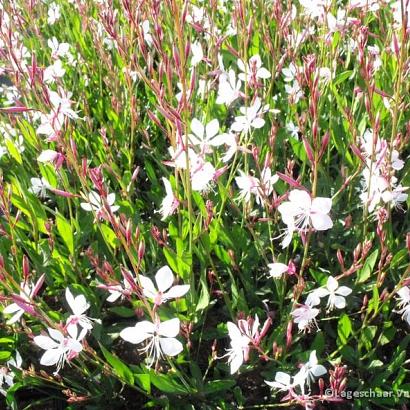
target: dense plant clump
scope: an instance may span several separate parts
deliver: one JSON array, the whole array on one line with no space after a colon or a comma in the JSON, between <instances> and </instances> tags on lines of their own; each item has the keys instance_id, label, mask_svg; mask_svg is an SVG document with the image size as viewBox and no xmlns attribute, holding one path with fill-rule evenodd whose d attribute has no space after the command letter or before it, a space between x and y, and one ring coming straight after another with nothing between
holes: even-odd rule
<instances>
[{"instance_id":1,"label":"dense plant clump","mask_svg":"<svg viewBox=\"0 0 410 410\"><path fill-rule=\"evenodd\" d=\"M408 217L410 176L409 54L410 0L295 0L3 0L0 9L0 407L15 409L124 409L159 408L175 409L362 408L405 408L410 396L409 372L410 312L410 226Z\"/></svg>"}]
</instances>

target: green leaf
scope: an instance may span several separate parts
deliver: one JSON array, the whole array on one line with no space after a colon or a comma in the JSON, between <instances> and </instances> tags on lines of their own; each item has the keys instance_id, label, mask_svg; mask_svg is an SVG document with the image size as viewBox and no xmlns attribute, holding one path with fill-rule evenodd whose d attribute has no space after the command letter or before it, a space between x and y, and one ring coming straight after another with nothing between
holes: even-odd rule
<instances>
[{"instance_id":1,"label":"green leaf","mask_svg":"<svg viewBox=\"0 0 410 410\"><path fill-rule=\"evenodd\" d=\"M222 391L231 389L236 383L235 380L214 380L206 383L203 390L205 394L211 394Z\"/></svg>"},{"instance_id":2,"label":"green leaf","mask_svg":"<svg viewBox=\"0 0 410 410\"><path fill-rule=\"evenodd\" d=\"M111 365L115 373L124 382L129 385L134 386L134 376L131 370L117 357L113 355L100 343L100 347L103 354L108 363Z\"/></svg>"},{"instance_id":3,"label":"green leaf","mask_svg":"<svg viewBox=\"0 0 410 410\"><path fill-rule=\"evenodd\" d=\"M64 217L64 216L57 212L56 217L56 223L59 234L62 239L67 247L71 255L74 255L74 240L73 231L71 225Z\"/></svg>"},{"instance_id":4,"label":"green leaf","mask_svg":"<svg viewBox=\"0 0 410 410\"><path fill-rule=\"evenodd\" d=\"M357 283L362 283L366 281L371 275L378 257L378 249L377 249L371 253L367 258L362 268L359 272L357 279Z\"/></svg>"},{"instance_id":5,"label":"green leaf","mask_svg":"<svg viewBox=\"0 0 410 410\"><path fill-rule=\"evenodd\" d=\"M22 158L18 150L15 146L12 140L8 138L6 138L5 141L6 146L9 153L19 164L22 164Z\"/></svg>"},{"instance_id":6,"label":"green leaf","mask_svg":"<svg viewBox=\"0 0 410 410\"><path fill-rule=\"evenodd\" d=\"M174 377L170 372L166 375L156 373L151 370L150 373L150 378L152 383L156 388L165 393L174 394L188 394L191 392L182 385L177 382Z\"/></svg>"},{"instance_id":7,"label":"green leaf","mask_svg":"<svg viewBox=\"0 0 410 410\"><path fill-rule=\"evenodd\" d=\"M135 380L139 386L149 394L151 394L151 379L149 374L134 374Z\"/></svg>"},{"instance_id":8,"label":"green leaf","mask_svg":"<svg viewBox=\"0 0 410 410\"><path fill-rule=\"evenodd\" d=\"M101 232L103 236L105 241L108 245L114 249L118 246L119 241L115 233L109 226L102 224L100 226Z\"/></svg>"},{"instance_id":9,"label":"green leaf","mask_svg":"<svg viewBox=\"0 0 410 410\"><path fill-rule=\"evenodd\" d=\"M352 331L352 326L351 322L349 318L346 314L343 314L340 318L338 322L338 336L341 343L341 345L345 345L348 341L348 339Z\"/></svg>"}]
</instances>

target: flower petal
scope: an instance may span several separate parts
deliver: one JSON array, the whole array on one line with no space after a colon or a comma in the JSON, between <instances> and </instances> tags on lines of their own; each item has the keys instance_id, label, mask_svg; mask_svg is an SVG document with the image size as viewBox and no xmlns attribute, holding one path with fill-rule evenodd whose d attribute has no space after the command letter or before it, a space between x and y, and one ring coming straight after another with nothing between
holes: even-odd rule
<instances>
[{"instance_id":1,"label":"flower petal","mask_svg":"<svg viewBox=\"0 0 410 410\"><path fill-rule=\"evenodd\" d=\"M330 212L332 205L332 200L329 198L321 197L317 197L313 199L311 208L312 212L316 212L320 213L327 214Z\"/></svg>"},{"instance_id":2,"label":"flower petal","mask_svg":"<svg viewBox=\"0 0 410 410\"><path fill-rule=\"evenodd\" d=\"M173 274L170 268L166 265L167 266L164 266L158 270L155 276L155 280L159 291L164 292L169 289L172 285L174 278Z\"/></svg>"},{"instance_id":3,"label":"flower petal","mask_svg":"<svg viewBox=\"0 0 410 410\"><path fill-rule=\"evenodd\" d=\"M178 298L184 296L189 290L190 286L188 285L178 285L171 287L171 289L163 295L165 299Z\"/></svg>"},{"instance_id":4,"label":"flower petal","mask_svg":"<svg viewBox=\"0 0 410 410\"><path fill-rule=\"evenodd\" d=\"M183 346L181 342L176 339L171 337L172 338L160 338L160 341L159 341L161 349L166 355L171 356L175 356L179 354L183 349Z\"/></svg>"},{"instance_id":5,"label":"flower petal","mask_svg":"<svg viewBox=\"0 0 410 410\"><path fill-rule=\"evenodd\" d=\"M282 263L271 263L273 264L268 264L269 270L270 268L269 274L275 279L281 278L284 273L288 271L288 266Z\"/></svg>"},{"instance_id":6,"label":"flower petal","mask_svg":"<svg viewBox=\"0 0 410 410\"><path fill-rule=\"evenodd\" d=\"M333 293L338 287L338 282L335 278L330 276L327 281L327 285L326 286L329 291Z\"/></svg>"},{"instance_id":7,"label":"flower petal","mask_svg":"<svg viewBox=\"0 0 410 410\"><path fill-rule=\"evenodd\" d=\"M336 308L341 309L345 308L346 304L346 301L344 297L342 296L335 295L333 299L334 305Z\"/></svg>"},{"instance_id":8,"label":"flower petal","mask_svg":"<svg viewBox=\"0 0 410 410\"><path fill-rule=\"evenodd\" d=\"M194 118L193 118L191 122L191 131L201 140L203 140L205 129L203 125L198 119Z\"/></svg>"},{"instance_id":9,"label":"flower petal","mask_svg":"<svg viewBox=\"0 0 410 410\"><path fill-rule=\"evenodd\" d=\"M206 136L207 140L208 140L213 137L218 133L219 129L219 123L217 119L215 119L211 121L206 125Z\"/></svg>"},{"instance_id":10,"label":"flower petal","mask_svg":"<svg viewBox=\"0 0 410 410\"><path fill-rule=\"evenodd\" d=\"M158 292L153 283L151 279L145 276L141 275L139 275L139 280L141 285L143 289L144 296L145 296L149 298L154 299Z\"/></svg>"},{"instance_id":11,"label":"flower petal","mask_svg":"<svg viewBox=\"0 0 410 410\"><path fill-rule=\"evenodd\" d=\"M33 338L34 343L42 349L47 350L54 349L58 347L59 346L58 343L57 343L49 337L48 336L40 335Z\"/></svg>"},{"instance_id":12,"label":"flower petal","mask_svg":"<svg viewBox=\"0 0 410 410\"><path fill-rule=\"evenodd\" d=\"M311 216L312 224L315 229L319 231L331 229L333 227L333 223L329 215L325 214L312 214Z\"/></svg>"},{"instance_id":13,"label":"flower petal","mask_svg":"<svg viewBox=\"0 0 410 410\"><path fill-rule=\"evenodd\" d=\"M174 318L160 323L159 327L158 328L158 334L162 336L173 338L173 337L177 336L180 330L180 321L178 318Z\"/></svg>"},{"instance_id":14,"label":"flower petal","mask_svg":"<svg viewBox=\"0 0 410 410\"><path fill-rule=\"evenodd\" d=\"M59 360L62 355L61 353L62 353L60 349L50 349L52 350L47 350L43 355L40 360L40 364L46 366L52 366L58 363Z\"/></svg>"},{"instance_id":15,"label":"flower petal","mask_svg":"<svg viewBox=\"0 0 410 410\"><path fill-rule=\"evenodd\" d=\"M141 330L139 326L136 326L139 324L143 323L139 321L135 327L128 327L124 329L120 332L120 337L126 341L133 344L138 344L150 337L152 337L152 334L147 333Z\"/></svg>"}]
</instances>

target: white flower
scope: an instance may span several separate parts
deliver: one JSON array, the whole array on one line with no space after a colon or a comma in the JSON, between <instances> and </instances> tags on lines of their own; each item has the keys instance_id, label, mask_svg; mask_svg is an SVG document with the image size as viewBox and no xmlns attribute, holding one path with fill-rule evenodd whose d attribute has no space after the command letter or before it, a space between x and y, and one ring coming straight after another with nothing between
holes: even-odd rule
<instances>
[{"instance_id":1,"label":"white flower","mask_svg":"<svg viewBox=\"0 0 410 410\"><path fill-rule=\"evenodd\" d=\"M286 131L290 133L293 138L298 139L299 139L299 130L298 126L294 125L294 124L291 120L290 122L286 124Z\"/></svg>"},{"instance_id":2,"label":"white flower","mask_svg":"<svg viewBox=\"0 0 410 410\"><path fill-rule=\"evenodd\" d=\"M238 75L240 80L245 81L252 83L258 79L266 79L271 77L270 72L266 68L262 67L262 63L261 59L259 55L255 55L250 58L248 63L246 66L242 60L238 60L238 68L243 72Z\"/></svg>"},{"instance_id":3,"label":"white flower","mask_svg":"<svg viewBox=\"0 0 410 410\"><path fill-rule=\"evenodd\" d=\"M84 314L89 309L90 305L87 301L84 295L81 294L75 297L72 294L69 288L67 286L65 294L66 300L73 314L69 316L66 322L66 327L69 334L77 333L77 325L80 325L83 329L87 331L92 329L93 327L91 319ZM73 330L75 327L75 331Z\"/></svg>"},{"instance_id":4,"label":"white flower","mask_svg":"<svg viewBox=\"0 0 410 410\"><path fill-rule=\"evenodd\" d=\"M56 374L64 366L65 362L69 361L78 356L78 355L82 350L82 344L79 342L84 338L86 330L77 335L77 327L74 328L72 328L72 332L69 336L65 336L58 330L50 328L47 329L50 336L51 337L42 335L34 337L34 343L42 349L46 350L40 360L40 364L46 366L52 366L57 365L57 369Z\"/></svg>"},{"instance_id":5,"label":"white flower","mask_svg":"<svg viewBox=\"0 0 410 410\"><path fill-rule=\"evenodd\" d=\"M63 67L62 64L61 60L57 59L53 64L49 66L44 70L43 77L44 82L48 84L55 82L57 78L58 79L63 77L66 71Z\"/></svg>"},{"instance_id":6,"label":"white flower","mask_svg":"<svg viewBox=\"0 0 410 410\"><path fill-rule=\"evenodd\" d=\"M406 286L399 289L397 293L399 302L398 306L400 310L396 313L398 313L402 315L402 319L405 320L410 326L410 288Z\"/></svg>"},{"instance_id":7,"label":"white flower","mask_svg":"<svg viewBox=\"0 0 410 410\"><path fill-rule=\"evenodd\" d=\"M331 0L299 0L300 3L304 10L307 15L313 18L320 17L324 16L325 12L325 8L326 9L332 4Z\"/></svg>"},{"instance_id":8,"label":"white flower","mask_svg":"<svg viewBox=\"0 0 410 410\"><path fill-rule=\"evenodd\" d=\"M172 286L174 281L174 277L171 270L168 266L164 266L158 270L155 276L156 288L151 279L143 275L139 275L139 279L143 290L144 296L154 301L155 305L160 305L164 303L170 299L177 298L184 296L189 290L190 285L178 285Z\"/></svg>"},{"instance_id":9,"label":"white flower","mask_svg":"<svg viewBox=\"0 0 410 410\"><path fill-rule=\"evenodd\" d=\"M7 155L7 151L6 147L2 146L0 146L0 160L6 153Z\"/></svg>"},{"instance_id":10,"label":"white flower","mask_svg":"<svg viewBox=\"0 0 410 410\"><path fill-rule=\"evenodd\" d=\"M41 135L46 135L48 141L56 140L55 138L61 130L63 126L65 116L61 113L55 113L51 112L50 114L41 114L40 117L41 124L37 128L36 132ZM49 151L51 150L46 150Z\"/></svg>"},{"instance_id":11,"label":"white flower","mask_svg":"<svg viewBox=\"0 0 410 410\"><path fill-rule=\"evenodd\" d=\"M299 331L307 331L311 329L313 324L318 329L317 323L315 319L319 312L319 309L313 307L307 304L301 305L292 311L291 314L294 318L294 322L299 325L298 326Z\"/></svg>"},{"instance_id":12,"label":"white flower","mask_svg":"<svg viewBox=\"0 0 410 410\"><path fill-rule=\"evenodd\" d=\"M232 322L228 322L227 324L229 336L231 340L229 349L227 349L227 354L223 357L228 356L228 362L230 366L230 373L233 374L238 371L243 362L247 360L249 353L249 345L256 336L258 332L259 324L259 319L256 314L251 327L248 321L242 319L238 321L238 326Z\"/></svg>"},{"instance_id":13,"label":"white flower","mask_svg":"<svg viewBox=\"0 0 410 410\"><path fill-rule=\"evenodd\" d=\"M311 352L309 357L309 361L303 365L300 371L304 376L304 377L310 387L311 382L314 382L315 378L319 377L327 373L326 369L323 365L319 365L317 359L316 352L315 350Z\"/></svg>"},{"instance_id":14,"label":"white flower","mask_svg":"<svg viewBox=\"0 0 410 410\"><path fill-rule=\"evenodd\" d=\"M49 25L53 25L61 16L60 10L60 6L55 3L51 3L48 10L48 17L47 21Z\"/></svg>"},{"instance_id":15,"label":"white flower","mask_svg":"<svg viewBox=\"0 0 410 410\"><path fill-rule=\"evenodd\" d=\"M281 214L283 222L288 225L293 226L301 231L305 231L311 226L318 231L332 229L333 223L328 214L331 209L332 203L331 198L317 197L312 200L311 196L304 190L292 190L289 195L289 201L283 202L278 208L278 210Z\"/></svg>"},{"instance_id":16,"label":"white flower","mask_svg":"<svg viewBox=\"0 0 410 410\"><path fill-rule=\"evenodd\" d=\"M346 305L345 296L348 296L352 291L351 289L345 286L339 287L338 282L336 279L330 276L327 281L326 287L318 288L308 295L306 303L311 306L315 306L319 304L321 298L328 297L328 301L327 306L329 311L334 309L335 307L338 309L343 309Z\"/></svg>"},{"instance_id":17,"label":"white flower","mask_svg":"<svg viewBox=\"0 0 410 410\"><path fill-rule=\"evenodd\" d=\"M183 345L176 338L180 330L180 322L178 318L173 319L162 322L158 320L154 323L146 321L137 322L135 326L123 329L120 333L121 338L133 344L138 344L147 341L147 344L141 351L148 354L148 365L150 366L156 361L162 358L164 354L168 356L177 356L183 349Z\"/></svg>"},{"instance_id":18,"label":"white flower","mask_svg":"<svg viewBox=\"0 0 410 410\"><path fill-rule=\"evenodd\" d=\"M259 181L255 176L246 175L243 171L239 170L240 176L236 177L235 180L238 186L241 191L239 195L240 199L246 201L244 202L249 202L251 198L251 194L258 195Z\"/></svg>"},{"instance_id":19,"label":"white flower","mask_svg":"<svg viewBox=\"0 0 410 410\"><path fill-rule=\"evenodd\" d=\"M47 150L42 151L40 155L37 157L37 161L42 163L53 162L57 159L58 155L58 154L56 151L47 149Z\"/></svg>"},{"instance_id":20,"label":"white flower","mask_svg":"<svg viewBox=\"0 0 410 410\"><path fill-rule=\"evenodd\" d=\"M46 42L51 50L51 58L56 59L54 58L64 57L68 55L70 46L68 43L59 43L56 37L53 37Z\"/></svg>"},{"instance_id":21,"label":"white flower","mask_svg":"<svg viewBox=\"0 0 410 410\"><path fill-rule=\"evenodd\" d=\"M222 145L228 145L228 149L222 158L221 158L224 163L228 162L232 157L237 152L239 147L238 148L237 138L235 134L231 133L224 133L217 136L213 139L213 143L217 146Z\"/></svg>"},{"instance_id":22,"label":"white flower","mask_svg":"<svg viewBox=\"0 0 410 410\"><path fill-rule=\"evenodd\" d=\"M89 203L80 203L81 208L87 211L94 211L98 217L103 215L104 211L104 203L102 199L98 193L92 190L88 195ZM106 201L109 208L114 214L119 208L119 206L114 205L115 199L115 192L107 195Z\"/></svg>"},{"instance_id":23,"label":"white flower","mask_svg":"<svg viewBox=\"0 0 410 410\"><path fill-rule=\"evenodd\" d=\"M7 319L7 324L13 324L19 321L25 312L23 308L16 303L12 303L3 309L3 314L14 314L8 321ZM20 294L19 295L21 299L25 301L29 304L31 304L31 298L35 295L37 288L37 284L35 285L30 282L22 282L20 286L21 286Z\"/></svg>"},{"instance_id":24,"label":"white flower","mask_svg":"<svg viewBox=\"0 0 410 410\"><path fill-rule=\"evenodd\" d=\"M273 191L273 185L278 181L278 177L276 174L272 175L270 168L264 168L261 173L261 178L260 180L255 177L246 174L240 170L240 176L235 178L237 184L241 191L239 197L246 202L250 201L251 194L254 194L258 205L261 205L264 199L270 195Z\"/></svg>"},{"instance_id":25,"label":"white flower","mask_svg":"<svg viewBox=\"0 0 410 410\"><path fill-rule=\"evenodd\" d=\"M289 269L288 265L281 263L275 262L277 263L274 263L268 264L269 271L269 275L273 278L275 279L279 279L284 275L282 274L286 273Z\"/></svg>"},{"instance_id":26,"label":"white flower","mask_svg":"<svg viewBox=\"0 0 410 410\"><path fill-rule=\"evenodd\" d=\"M78 117L77 113L72 110L71 107L72 102L70 99L73 93L69 92L65 92L64 90L60 89L58 93L54 91L48 90L49 96L50 101L53 106L55 111L62 114L67 117L73 119L77 119Z\"/></svg>"},{"instance_id":27,"label":"white flower","mask_svg":"<svg viewBox=\"0 0 410 410\"><path fill-rule=\"evenodd\" d=\"M236 80L236 76L234 71L231 68L228 73L223 73L220 77L218 89L218 95L216 100L216 104L225 104L228 106L240 96L241 81L240 79Z\"/></svg>"},{"instance_id":28,"label":"white flower","mask_svg":"<svg viewBox=\"0 0 410 410\"><path fill-rule=\"evenodd\" d=\"M143 33L143 37L146 42L148 46L151 46L153 42L153 40L152 36L150 32L150 24L148 20L144 20L141 24L142 29Z\"/></svg>"},{"instance_id":29,"label":"white flower","mask_svg":"<svg viewBox=\"0 0 410 410\"><path fill-rule=\"evenodd\" d=\"M213 165L209 162L204 161L201 157L197 157L197 161L192 165L191 172L191 186L192 190L197 191L204 191L208 189L210 183L213 179L216 171Z\"/></svg>"},{"instance_id":30,"label":"white flower","mask_svg":"<svg viewBox=\"0 0 410 410\"><path fill-rule=\"evenodd\" d=\"M204 56L203 53L202 45L197 41L197 42L191 44L191 48L192 56L190 64L192 68L199 64L202 60Z\"/></svg>"},{"instance_id":31,"label":"white flower","mask_svg":"<svg viewBox=\"0 0 410 410\"><path fill-rule=\"evenodd\" d=\"M247 133L252 127L257 129L263 127L265 123L264 119L259 116L267 110L268 106L261 107L261 101L259 97L257 97L251 107L241 107L240 111L243 115L235 117L235 121L232 125L231 128L233 131Z\"/></svg>"},{"instance_id":32,"label":"white flower","mask_svg":"<svg viewBox=\"0 0 410 410\"><path fill-rule=\"evenodd\" d=\"M298 70L296 66L292 63L291 63L288 68L284 68L282 69L282 73L284 76L284 81L287 82L291 82L295 80L296 78L297 72Z\"/></svg>"},{"instance_id":33,"label":"white flower","mask_svg":"<svg viewBox=\"0 0 410 410\"><path fill-rule=\"evenodd\" d=\"M107 298L107 302L113 303L124 296L125 295L129 294L131 290L131 286L129 282L127 280L123 280L121 284L115 285L98 285L98 287L108 290L110 294Z\"/></svg>"},{"instance_id":34,"label":"white flower","mask_svg":"<svg viewBox=\"0 0 410 410\"><path fill-rule=\"evenodd\" d=\"M299 83L295 80L292 85L286 84L285 85L285 90L289 97L292 102L296 104L303 96L303 92L300 87Z\"/></svg>"},{"instance_id":35,"label":"white flower","mask_svg":"<svg viewBox=\"0 0 410 410\"><path fill-rule=\"evenodd\" d=\"M30 186L29 191L38 196L41 198L45 198L47 194L47 190L52 188L50 184L48 182L43 176L40 180L40 178L32 178L30 179L31 183L31 188Z\"/></svg>"},{"instance_id":36,"label":"white flower","mask_svg":"<svg viewBox=\"0 0 410 410\"><path fill-rule=\"evenodd\" d=\"M172 190L172 187L170 182L167 178L163 177L162 176L162 180L165 188L166 194L165 198L162 200L161 207L159 211L162 215L162 220L166 219L166 218L174 213L179 204L178 200L175 196Z\"/></svg>"},{"instance_id":37,"label":"white flower","mask_svg":"<svg viewBox=\"0 0 410 410\"><path fill-rule=\"evenodd\" d=\"M212 153L211 146L218 146L224 143L218 139L219 123L217 119L211 120L205 127L198 119L194 118L191 122L191 130L193 134L189 134L189 139L191 143L195 146L199 146L202 153Z\"/></svg>"},{"instance_id":38,"label":"white flower","mask_svg":"<svg viewBox=\"0 0 410 410\"><path fill-rule=\"evenodd\" d=\"M275 381L272 382L264 380L266 381L264 382L273 388L278 389L282 391L288 391L294 388L294 383L291 382L291 377L289 374L282 372L277 372L275 375Z\"/></svg>"},{"instance_id":39,"label":"white flower","mask_svg":"<svg viewBox=\"0 0 410 410\"><path fill-rule=\"evenodd\" d=\"M9 367L13 367L21 370L22 360L20 353L17 350L16 352L15 358L12 358L7 361L5 366L0 367L0 393L6 396L7 394L6 390L2 387L5 383L8 388L14 385L14 379L15 375L12 369L11 371Z\"/></svg>"}]
</instances>

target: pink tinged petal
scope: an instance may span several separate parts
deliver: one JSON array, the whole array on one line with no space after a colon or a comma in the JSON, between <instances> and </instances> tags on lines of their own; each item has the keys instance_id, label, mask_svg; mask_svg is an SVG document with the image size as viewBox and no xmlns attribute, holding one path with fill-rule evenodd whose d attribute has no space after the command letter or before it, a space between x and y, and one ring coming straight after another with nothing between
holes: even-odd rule
<instances>
[{"instance_id":1,"label":"pink tinged petal","mask_svg":"<svg viewBox=\"0 0 410 410\"><path fill-rule=\"evenodd\" d=\"M67 347L72 351L77 352L75 353L80 353L83 349L83 347L81 343L77 340L73 339L68 339L67 343Z\"/></svg>"},{"instance_id":2,"label":"pink tinged petal","mask_svg":"<svg viewBox=\"0 0 410 410\"><path fill-rule=\"evenodd\" d=\"M171 287L171 289L163 295L165 299L178 298L184 296L189 290L190 286L188 285L178 285Z\"/></svg>"},{"instance_id":3,"label":"pink tinged petal","mask_svg":"<svg viewBox=\"0 0 410 410\"><path fill-rule=\"evenodd\" d=\"M43 355L40 360L40 364L46 366L52 366L58 363L62 354L61 355L62 352L58 349L53 349L51 350L47 350Z\"/></svg>"},{"instance_id":4,"label":"pink tinged petal","mask_svg":"<svg viewBox=\"0 0 410 410\"><path fill-rule=\"evenodd\" d=\"M305 303L310 306L312 307L320 304L320 298L316 291L314 291L308 295Z\"/></svg>"},{"instance_id":5,"label":"pink tinged petal","mask_svg":"<svg viewBox=\"0 0 410 410\"><path fill-rule=\"evenodd\" d=\"M327 214L330 212L332 205L332 200L329 198L319 197L317 197L313 199L311 209L312 212Z\"/></svg>"},{"instance_id":6,"label":"pink tinged petal","mask_svg":"<svg viewBox=\"0 0 410 410\"><path fill-rule=\"evenodd\" d=\"M158 334L162 336L172 338L178 335L178 334L180 330L180 321L178 318L174 318L163 322L159 324L158 330Z\"/></svg>"},{"instance_id":7,"label":"pink tinged petal","mask_svg":"<svg viewBox=\"0 0 410 410\"><path fill-rule=\"evenodd\" d=\"M169 289L172 285L174 280L174 278L173 274L171 270L168 266L164 266L158 270L155 276L155 280L159 291L164 292Z\"/></svg>"},{"instance_id":8,"label":"pink tinged petal","mask_svg":"<svg viewBox=\"0 0 410 410\"><path fill-rule=\"evenodd\" d=\"M174 338L170 337L171 338L160 338L160 341L159 341L161 349L166 355L171 356L175 356L179 354L183 349L183 346L181 342Z\"/></svg>"},{"instance_id":9,"label":"pink tinged petal","mask_svg":"<svg viewBox=\"0 0 410 410\"><path fill-rule=\"evenodd\" d=\"M141 285L143 289L143 292L146 297L154 299L158 292L153 283L152 280L145 276L141 275L139 275L139 280Z\"/></svg>"},{"instance_id":10,"label":"pink tinged petal","mask_svg":"<svg viewBox=\"0 0 410 410\"><path fill-rule=\"evenodd\" d=\"M143 331L140 327L134 326L135 327L130 327L123 329L120 333L120 337L126 341L133 344L138 344L142 342L148 338L152 337L152 333L147 333ZM139 322L138 324L143 322Z\"/></svg>"},{"instance_id":11,"label":"pink tinged petal","mask_svg":"<svg viewBox=\"0 0 410 410\"><path fill-rule=\"evenodd\" d=\"M352 293L352 289L349 289L351 288L344 286L342 286L338 288L335 293L339 295L346 296L347 296Z\"/></svg>"},{"instance_id":12,"label":"pink tinged petal","mask_svg":"<svg viewBox=\"0 0 410 410\"><path fill-rule=\"evenodd\" d=\"M205 130L203 125L198 119L194 118L191 122L191 131L198 137L202 140L204 136Z\"/></svg>"},{"instance_id":13,"label":"pink tinged petal","mask_svg":"<svg viewBox=\"0 0 410 410\"><path fill-rule=\"evenodd\" d=\"M319 231L331 229L333 227L333 223L330 217L326 214L312 214L311 216L312 224L315 229Z\"/></svg>"},{"instance_id":14,"label":"pink tinged petal","mask_svg":"<svg viewBox=\"0 0 410 410\"><path fill-rule=\"evenodd\" d=\"M39 335L41 336L37 336L33 338L34 343L42 349L46 350L55 349L60 345L48 336Z\"/></svg>"},{"instance_id":15,"label":"pink tinged petal","mask_svg":"<svg viewBox=\"0 0 410 410\"><path fill-rule=\"evenodd\" d=\"M114 213L121 207L116 205L114 206L110 206L110 209L112 213Z\"/></svg>"},{"instance_id":16,"label":"pink tinged petal","mask_svg":"<svg viewBox=\"0 0 410 410\"><path fill-rule=\"evenodd\" d=\"M338 288L338 282L335 278L330 276L327 281L327 285L326 286L328 290L332 293Z\"/></svg>"},{"instance_id":17,"label":"pink tinged petal","mask_svg":"<svg viewBox=\"0 0 410 410\"><path fill-rule=\"evenodd\" d=\"M271 263L273 264L268 264L269 269L270 269L269 273L273 278L277 279L281 277L282 277L283 273L287 272L288 270L288 266L282 263Z\"/></svg>"}]
</instances>

